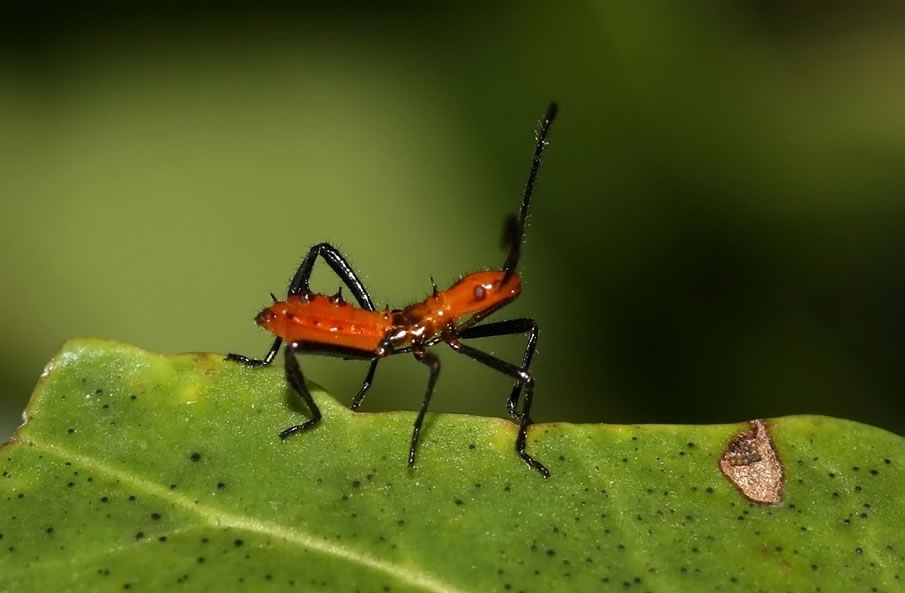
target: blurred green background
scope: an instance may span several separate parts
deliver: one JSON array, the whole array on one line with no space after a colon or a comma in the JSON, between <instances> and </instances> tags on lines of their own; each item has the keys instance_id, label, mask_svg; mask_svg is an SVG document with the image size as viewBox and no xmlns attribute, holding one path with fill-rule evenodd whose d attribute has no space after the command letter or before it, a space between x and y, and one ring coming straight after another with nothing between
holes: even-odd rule
<instances>
[{"instance_id":1,"label":"blurred green background","mask_svg":"<svg viewBox=\"0 0 905 593\"><path fill-rule=\"evenodd\" d=\"M535 419L592 422L721 422L794 413L816 413L847 417L902 432L905 335L905 11L895 2L858 6L840 2L695 3L694 8L664 1L616 5L496 3L474 6L317 9L230 8L211 13L163 9L141 13L67 14L12 2L0 9L0 328L0 437L11 433L41 368L66 338L105 336L160 352L231 351L261 356L271 340L251 319L285 285L310 244L331 240L353 261L377 302L401 306L428 294L430 273L443 285L465 272L501 265L500 223L518 204L532 149L534 126L551 98L562 106L537 187L523 260L524 296L498 317L534 316L541 325ZM440 346L444 365L433 410L501 415L509 381ZM365 409L417 409L427 377L423 367L402 356L383 362ZM348 401L357 388L367 364L312 358L302 361L309 377ZM487 349L517 361L523 339L486 340ZM332 293L339 283L321 268L314 287Z\"/></svg>"}]
</instances>

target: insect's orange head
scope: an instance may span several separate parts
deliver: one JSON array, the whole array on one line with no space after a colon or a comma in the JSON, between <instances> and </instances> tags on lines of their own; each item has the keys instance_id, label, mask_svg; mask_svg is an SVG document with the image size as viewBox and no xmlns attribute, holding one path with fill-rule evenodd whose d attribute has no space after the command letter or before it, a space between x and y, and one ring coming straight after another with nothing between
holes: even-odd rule
<instances>
[{"instance_id":1,"label":"insect's orange head","mask_svg":"<svg viewBox=\"0 0 905 593\"><path fill-rule=\"evenodd\" d=\"M518 274L509 274L507 279L505 271L484 271L470 274L461 279L446 292L446 301L457 316L467 315L491 309L501 306L516 298L520 294L521 284Z\"/></svg>"}]
</instances>

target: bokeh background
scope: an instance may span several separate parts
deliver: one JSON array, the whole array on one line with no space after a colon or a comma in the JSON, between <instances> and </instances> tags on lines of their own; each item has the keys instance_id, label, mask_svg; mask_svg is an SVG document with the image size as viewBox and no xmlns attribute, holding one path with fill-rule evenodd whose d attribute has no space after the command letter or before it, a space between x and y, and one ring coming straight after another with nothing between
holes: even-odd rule
<instances>
[{"instance_id":1,"label":"bokeh background","mask_svg":"<svg viewBox=\"0 0 905 593\"><path fill-rule=\"evenodd\" d=\"M263 355L271 340L251 319L285 285L310 244L329 239L348 255L378 302L400 306L429 293L429 273L443 285L474 269L501 265L500 223L518 205L538 119L551 98L562 105L536 191L523 262L524 296L498 317L535 316L543 330L536 362L538 421L711 423L796 413L840 415L903 433L905 373L905 12L898 1L855 5L844 2L698 2L691 6L666 1L629 3L497 3L429 9L412 5L327 9L228 8L211 13L161 9L139 13L69 14L13 1L0 10L0 437L11 434L42 367L66 338L102 336L166 353L209 351ZM441 347L443 368L433 410L502 415L509 381ZM424 368L405 356L383 362L366 409L417 409L426 380ZM307 374L348 402L367 364L307 358ZM486 340L487 349L516 361L523 338ZM315 288L332 293L339 283L322 269L315 277Z\"/></svg>"}]
</instances>

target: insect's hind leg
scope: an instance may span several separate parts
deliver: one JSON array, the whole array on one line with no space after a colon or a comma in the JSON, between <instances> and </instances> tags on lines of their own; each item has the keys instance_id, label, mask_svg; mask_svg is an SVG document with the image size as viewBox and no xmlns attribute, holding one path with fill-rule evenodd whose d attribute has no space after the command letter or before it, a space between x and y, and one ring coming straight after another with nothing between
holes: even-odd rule
<instances>
[{"instance_id":1,"label":"insect's hind leg","mask_svg":"<svg viewBox=\"0 0 905 593\"><path fill-rule=\"evenodd\" d=\"M304 377L296 357L297 352L300 348L299 343L290 343L285 350L285 374L290 387L296 392L310 410L312 418L300 424L289 427L279 433L280 439L283 440L296 433L312 428L321 420L321 413L305 383Z\"/></svg>"},{"instance_id":2,"label":"insect's hind leg","mask_svg":"<svg viewBox=\"0 0 905 593\"><path fill-rule=\"evenodd\" d=\"M530 423L530 411L533 400L534 380L530 373L518 367L484 352L461 343L456 340L452 339L446 342L456 351L509 376L515 379L524 387L525 393L522 410L519 416L519 426L515 446L517 452L529 467L539 472L545 479L550 477L550 471L541 463L526 452L527 428Z\"/></svg>"},{"instance_id":3,"label":"insect's hind leg","mask_svg":"<svg viewBox=\"0 0 905 593\"><path fill-rule=\"evenodd\" d=\"M311 248L291 280L288 291L289 296L310 293L310 277L312 273L314 264L318 256L322 257L336 274L350 290L360 307L369 311L376 311L375 307L369 294L363 283L344 256L335 247L328 243L319 243ZM376 358L371 362L366 376L350 407L354 411L360 407L373 381L378 361Z\"/></svg>"},{"instance_id":4,"label":"insect's hind leg","mask_svg":"<svg viewBox=\"0 0 905 593\"><path fill-rule=\"evenodd\" d=\"M290 283L288 291L289 296L304 294L310 291L310 277L312 273L314 264L318 256L322 257L336 274L345 284L353 294L360 307L369 311L374 311L375 307L370 296L359 278L343 255L329 243L319 243L311 248L294 275Z\"/></svg>"},{"instance_id":5,"label":"insect's hind leg","mask_svg":"<svg viewBox=\"0 0 905 593\"><path fill-rule=\"evenodd\" d=\"M288 296L310 293L310 279L317 256L322 257L351 292L361 308L374 312L375 307L369 294L362 282L344 256L335 247L328 243L320 243L310 248L291 281L287 292ZM282 339L277 337L264 359L249 358L243 355L229 353L225 359L241 363L250 368L267 366L272 363L280 347ZM372 384L378 360L372 360L366 376L351 405L351 410L357 410L363 402L366 394Z\"/></svg>"},{"instance_id":6,"label":"insect's hind leg","mask_svg":"<svg viewBox=\"0 0 905 593\"><path fill-rule=\"evenodd\" d=\"M534 355L539 334L539 329L535 320L528 318L521 318L517 319L506 320L470 327L462 331L458 337L462 339L468 339L511 335L528 333L529 335L523 356L521 370L528 371ZM521 423L521 415L518 411L518 401L523 388L523 382L516 380L506 404L507 412L514 423Z\"/></svg>"}]
</instances>

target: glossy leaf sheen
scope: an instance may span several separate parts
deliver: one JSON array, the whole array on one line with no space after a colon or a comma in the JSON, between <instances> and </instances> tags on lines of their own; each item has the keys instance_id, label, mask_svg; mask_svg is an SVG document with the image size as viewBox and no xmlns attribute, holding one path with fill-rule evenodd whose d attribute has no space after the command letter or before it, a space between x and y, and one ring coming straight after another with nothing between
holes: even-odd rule
<instances>
[{"instance_id":1,"label":"glossy leaf sheen","mask_svg":"<svg viewBox=\"0 0 905 593\"><path fill-rule=\"evenodd\" d=\"M905 591L904 439L887 432L851 422L811 416L774 419L769 425L786 474L783 504L765 507L748 502L720 473L717 460L729 441L748 425L682 426L536 425L529 434L529 450L552 469L549 481L526 468L513 451L515 428L508 420L448 415L430 417L424 432L415 471L405 465L413 413L354 414L319 390L314 394L325 415L321 426L281 443L276 434L306 413L289 392L280 368L249 370L209 353L164 357L120 344L83 340L68 343L50 363L27 410L28 421L0 452L0 591L392 591L464 592L633 591ZM554 397L554 386L539 386L539 396Z\"/></svg>"}]
</instances>

